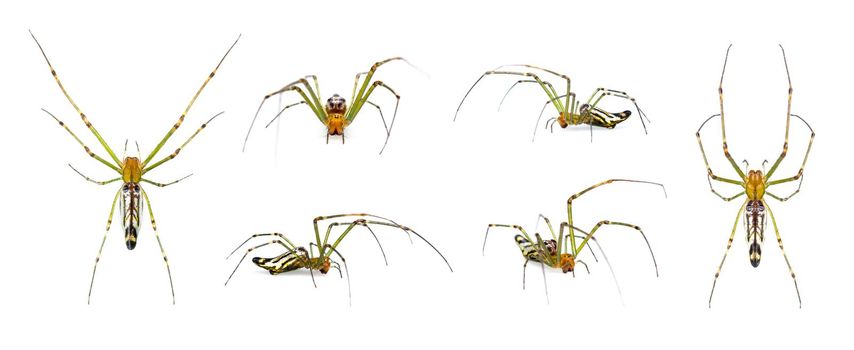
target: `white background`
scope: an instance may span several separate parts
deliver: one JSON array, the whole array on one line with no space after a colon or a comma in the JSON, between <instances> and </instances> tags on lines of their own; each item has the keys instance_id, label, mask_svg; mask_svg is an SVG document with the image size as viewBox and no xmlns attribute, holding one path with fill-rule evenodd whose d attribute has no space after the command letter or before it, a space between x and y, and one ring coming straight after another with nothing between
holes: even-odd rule
<instances>
[{"instance_id":1,"label":"white background","mask_svg":"<svg viewBox=\"0 0 854 350\"><path fill-rule=\"evenodd\" d=\"M0 93L2 104L2 278L2 348L76 344L96 348L165 346L377 348L470 346L718 348L722 346L781 345L786 348L850 344L842 332L851 310L849 183L851 47L850 11L813 2L765 5L718 2L703 4L568 2L410 4L363 1L196 4L5 4L0 15ZM801 289L804 309L800 309L769 220L761 266L751 268L741 223L709 310L708 292L739 206L710 194L694 134L703 119L719 111L717 87L726 46L734 43L724 83L730 151L756 168L780 155L785 122L786 78L778 43L786 47L794 90L792 106L817 132L801 193L785 204L770 200ZM111 171L88 157L64 130L39 109L46 108L64 120L91 148L106 157L57 88L27 29L36 34L72 96L118 153L125 139L138 141L145 155L171 126L208 73L239 33L244 35L160 156L167 155L215 112L226 111L174 159L149 175L162 183L193 172L187 181L164 189L147 186L173 273L178 304L173 307L162 261L146 218L136 251L126 251L117 219L106 243L90 305L85 305L92 265L117 183L101 187L84 181L65 165L71 163L93 178L107 179ZM312 217L345 212L368 212L390 217L421 232L444 252L456 270L451 274L426 244L411 245L400 231L377 229L391 264L386 268L372 238L357 230L340 247L351 267L353 305L348 307L346 282L331 274L318 277L316 290L304 271L271 277L247 261L226 288L223 283L238 259L223 259L240 242L253 233L278 231L305 245L313 238ZM521 257L509 231L493 231L485 257L479 253L487 223L521 224L533 232L537 214L544 213L556 223L566 219L566 197L611 176L665 182L669 198L650 185L614 184L589 193L576 202L575 221L587 229L603 218L637 223L647 232L662 273L656 278L643 240L631 230L605 228L599 236L622 286L623 307L606 265L583 253L592 274L547 273L551 304L546 302L539 268L528 269L528 290L520 288ZM325 129L304 105L288 111L278 129L255 128L245 154L239 149L261 96L305 74L318 74L325 101L334 91L349 99L354 75L382 58L406 56L427 75L398 62L383 66L377 76L402 94L397 123L385 154L377 156L384 134L374 111L368 105L347 130L347 143L325 142ZM574 90L585 99L599 85L630 92L653 121L645 136L636 114L614 130L595 130L593 144L585 128L529 136L546 95L532 85L517 89L497 114L496 105L515 78L488 77L474 90L453 124L454 110L468 87L483 71L509 62L537 64L571 75ZM789 154L777 175L796 174L809 136L805 127L793 118ZM702 134L715 172L734 177L720 150L720 123L710 123ZM374 98L390 116L394 100L378 90ZM275 98L259 117L262 124L275 114ZM605 105L614 110L630 109L626 101L612 100ZM275 256L276 247L256 253Z\"/></svg>"}]
</instances>

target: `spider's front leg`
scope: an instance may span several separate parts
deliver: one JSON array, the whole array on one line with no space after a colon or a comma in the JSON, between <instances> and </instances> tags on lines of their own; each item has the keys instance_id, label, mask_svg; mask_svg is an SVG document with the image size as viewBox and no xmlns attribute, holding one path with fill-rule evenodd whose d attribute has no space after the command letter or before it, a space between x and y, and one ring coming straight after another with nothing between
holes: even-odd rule
<instances>
[{"instance_id":1,"label":"spider's front leg","mask_svg":"<svg viewBox=\"0 0 854 350\"><path fill-rule=\"evenodd\" d=\"M696 136L707 171L707 175L709 182L710 190L724 201L729 201L745 193L744 190L737 194L732 196L724 196L717 192L712 185L711 180L737 185L744 188L744 183L745 182L726 178L715 175L712 170L707 159L707 156L704 149L700 134L702 129L706 124L709 121L715 117L721 116L719 113L711 116L702 123L696 134ZM737 166L729 153L727 149L726 143L724 140L724 151L725 155L729 160L741 179L745 178L743 171Z\"/></svg>"}]
</instances>

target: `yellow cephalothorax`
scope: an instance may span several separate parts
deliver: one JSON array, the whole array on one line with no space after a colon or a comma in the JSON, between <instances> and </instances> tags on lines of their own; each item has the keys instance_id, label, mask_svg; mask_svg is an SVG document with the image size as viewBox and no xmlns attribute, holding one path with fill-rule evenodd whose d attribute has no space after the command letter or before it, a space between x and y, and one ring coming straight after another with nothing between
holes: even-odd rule
<instances>
[{"instance_id":1,"label":"yellow cephalothorax","mask_svg":"<svg viewBox=\"0 0 854 350\"><path fill-rule=\"evenodd\" d=\"M561 253L560 265L560 269L561 267L563 273L574 271L575 263L576 265L575 260L573 255L566 253L562 254Z\"/></svg>"},{"instance_id":2,"label":"yellow cephalothorax","mask_svg":"<svg viewBox=\"0 0 854 350\"><path fill-rule=\"evenodd\" d=\"M142 174L142 164L138 158L134 157L126 157L122 165L122 178L123 182L127 183L129 182L136 183L140 182Z\"/></svg>"},{"instance_id":3,"label":"yellow cephalothorax","mask_svg":"<svg viewBox=\"0 0 854 350\"><path fill-rule=\"evenodd\" d=\"M747 176L747 180L745 183L745 188L748 199L753 200L760 200L763 198L765 191L765 184L764 177L762 172L758 170L750 170Z\"/></svg>"},{"instance_id":4,"label":"yellow cephalothorax","mask_svg":"<svg viewBox=\"0 0 854 350\"><path fill-rule=\"evenodd\" d=\"M327 120L328 135L343 135L345 127L349 124L344 117L343 114L330 114Z\"/></svg>"}]
</instances>

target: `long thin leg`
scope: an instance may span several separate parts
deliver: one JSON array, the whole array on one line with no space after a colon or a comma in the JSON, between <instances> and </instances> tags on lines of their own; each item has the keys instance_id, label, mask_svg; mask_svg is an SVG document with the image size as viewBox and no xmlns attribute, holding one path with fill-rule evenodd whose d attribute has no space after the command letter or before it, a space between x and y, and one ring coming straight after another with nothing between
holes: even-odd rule
<instances>
[{"instance_id":1,"label":"long thin leg","mask_svg":"<svg viewBox=\"0 0 854 350\"><path fill-rule=\"evenodd\" d=\"M215 68L211 72L207 78L190 101L187 106L174 125L146 158L143 164L146 166L159 151L173 134L181 125L186 115L205 87L215 75L217 71L235 45L236 45L241 36L239 35L238 37L223 56ZM203 124L202 128L204 128Z\"/></svg>"},{"instance_id":2,"label":"long thin leg","mask_svg":"<svg viewBox=\"0 0 854 350\"><path fill-rule=\"evenodd\" d=\"M165 187L170 185L175 184L183 180L188 178L194 174L189 174L179 179L163 184L165 183L160 183L148 180L149 179L141 179L142 182L148 183L158 187Z\"/></svg>"},{"instance_id":3,"label":"long thin leg","mask_svg":"<svg viewBox=\"0 0 854 350\"><path fill-rule=\"evenodd\" d=\"M228 259L236 252L247 243L251 240L258 237L271 236L277 236L281 241L287 242L287 246L292 250L297 250L298 247L285 236L283 234L276 232L272 233L253 234L238 246L227 256L226 260Z\"/></svg>"},{"instance_id":4,"label":"long thin leg","mask_svg":"<svg viewBox=\"0 0 854 350\"><path fill-rule=\"evenodd\" d=\"M265 126L265 128L267 128L275 121L281 116L284 111L290 108L299 105L307 103L303 100L286 106L279 111Z\"/></svg>"},{"instance_id":5,"label":"long thin leg","mask_svg":"<svg viewBox=\"0 0 854 350\"><path fill-rule=\"evenodd\" d=\"M357 220L353 222L334 222L329 224L327 229L327 233L324 239L324 247L333 228L334 227L344 225L353 225L353 224L367 228L368 230L375 239L378 245L384 259L385 265L388 266L387 258L383 248L378 238L372 228L364 221Z\"/></svg>"},{"instance_id":6,"label":"long thin leg","mask_svg":"<svg viewBox=\"0 0 854 350\"><path fill-rule=\"evenodd\" d=\"M117 181L121 179L121 177L119 177L112 179L104 181L100 181L94 180L84 175L75 168L70 164L68 164L71 169L88 181L100 185L104 185Z\"/></svg>"},{"instance_id":7,"label":"long thin leg","mask_svg":"<svg viewBox=\"0 0 854 350\"><path fill-rule=\"evenodd\" d=\"M515 86L521 83L536 83L536 80L528 80L522 79L517 81L512 85L510 87L506 92L502 98L498 106L498 111L500 112L502 106L507 97L512 90Z\"/></svg>"},{"instance_id":8,"label":"long thin leg","mask_svg":"<svg viewBox=\"0 0 854 350\"><path fill-rule=\"evenodd\" d=\"M803 180L803 176L801 176L797 187L794 192L787 196L783 197L778 196L770 192L766 189L766 194L779 201L784 202L788 200L795 195L800 192L801 187Z\"/></svg>"},{"instance_id":9,"label":"long thin leg","mask_svg":"<svg viewBox=\"0 0 854 350\"><path fill-rule=\"evenodd\" d=\"M601 93L597 99L591 106L591 108L595 108L602 99L606 96L612 96L621 98L629 100L635 107L638 112L640 121L641 120L645 134L647 133L647 129L644 120L650 121L646 115L638 105L635 99L624 92L610 89L602 88L598 88L596 91Z\"/></svg>"},{"instance_id":10,"label":"long thin leg","mask_svg":"<svg viewBox=\"0 0 854 350\"><path fill-rule=\"evenodd\" d=\"M415 235L430 246L443 260L449 268L452 273L453 269L447 259L432 243L427 240L421 235L407 226L402 226L395 223L390 223L382 222L367 220L366 223L369 224L380 225L398 228L406 232L410 232ZM338 242L343 238L344 234L341 235L333 246L337 246Z\"/></svg>"},{"instance_id":11,"label":"long thin leg","mask_svg":"<svg viewBox=\"0 0 854 350\"><path fill-rule=\"evenodd\" d=\"M75 139L89 156L95 159L119 173L122 171L115 165L102 158L96 154L77 137L70 129L65 123L60 120L47 110L41 109L46 113L52 117L61 126ZM118 164L121 166L121 163Z\"/></svg>"},{"instance_id":12,"label":"long thin leg","mask_svg":"<svg viewBox=\"0 0 854 350\"><path fill-rule=\"evenodd\" d=\"M400 96L391 88L381 81L375 81L364 95L361 101L358 101L358 107L353 107L347 112L348 116L348 121L352 122L361 110L361 108L370 96L376 87L382 87L392 93L396 99L395 107L391 123L386 127L387 134L386 139L380 153L381 155L386 146L394 124L400 100ZM384 119L383 117L384 125L385 123ZM343 134L342 139L343 141Z\"/></svg>"},{"instance_id":13,"label":"long thin leg","mask_svg":"<svg viewBox=\"0 0 854 350\"><path fill-rule=\"evenodd\" d=\"M393 57L374 63L365 76L365 78L358 93L351 99L354 103L345 115L345 119L352 121L356 114L360 110L362 105L366 99L365 91L370 83L373 76L379 67L389 62L396 61L402 61L414 69L419 70L418 68L413 65L407 60L401 57ZM357 73L356 79L357 83L360 75Z\"/></svg>"},{"instance_id":14,"label":"long thin leg","mask_svg":"<svg viewBox=\"0 0 854 350\"><path fill-rule=\"evenodd\" d=\"M793 115L802 121L810 130L811 134L810 139L806 153L801 166L797 174L793 176L786 178L778 180L771 181L767 183L766 187L802 179L803 173L812 145L814 139L815 133L811 127L804 119L797 115ZM769 180L771 176L767 175L765 177L765 181ZM773 168L772 166L772 171L777 166L776 162ZM799 186L800 189L800 183Z\"/></svg>"},{"instance_id":15,"label":"long thin leg","mask_svg":"<svg viewBox=\"0 0 854 350\"><path fill-rule=\"evenodd\" d=\"M334 247L330 245L327 245L327 248L331 249L331 251L338 255L344 265L344 269L347 277L348 289L348 297L350 306L352 306L352 297L350 279L349 272L345 258Z\"/></svg>"},{"instance_id":16,"label":"long thin leg","mask_svg":"<svg viewBox=\"0 0 854 350\"><path fill-rule=\"evenodd\" d=\"M715 117L720 116L720 114L715 114L706 119L701 125L696 134L696 136L701 152L703 156L704 164L706 165L708 177L712 179L720 182L732 184L744 187L744 183L741 181L725 178L715 175L712 170L708 162L701 139L700 133L705 124L709 121ZM740 177L740 179L744 179L744 174L741 169L737 166L729 155L727 150L727 155L730 160L732 165L737 171ZM716 194L718 193L712 189ZM718 194L719 198L721 196Z\"/></svg>"},{"instance_id":17,"label":"long thin leg","mask_svg":"<svg viewBox=\"0 0 854 350\"><path fill-rule=\"evenodd\" d=\"M540 263L543 277L545 294L547 299L547 304L550 303L547 284L546 280L545 269L545 264L541 262ZM526 289L526 268L529 261L532 261L529 259L525 259L525 261L523 264L523 290Z\"/></svg>"},{"instance_id":18,"label":"long thin leg","mask_svg":"<svg viewBox=\"0 0 854 350\"><path fill-rule=\"evenodd\" d=\"M778 228L775 217L773 213L767 203L763 199L763 203L770 214L775 231L778 243L779 248L780 248L788 267L791 276L793 280L797 295L799 303L799 308L802 308L802 304L801 297L799 291L795 274L792 268L784 249L782 239L780 234Z\"/></svg>"},{"instance_id":19,"label":"long thin leg","mask_svg":"<svg viewBox=\"0 0 854 350\"><path fill-rule=\"evenodd\" d=\"M781 50L787 75L788 87L787 110L785 135L784 139L783 150L778 158L765 176L765 181L767 182L776 170L778 166L785 157L788 150L788 140L791 115L792 86L785 51L781 45L779 45ZM811 147L812 139L811 137L810 145ZM805 155L804 164L806 161L806 157ZM808 156L809 151L808 149L807 154ZM802 166L801 173L803 168Z\"/></svg>"},{"instance_id":20,"label":"long thin leg","mask_svg":"<svg viewBox=\"0 0 854 350\"><path fill-rule=\"evenodd\" d=\"M653 261L655 267L656 277L659 277L657 262L650 244L647 238L642 230L639 226L631 224L612 221L604 220L597 223L590 232L580 244L578 247L579 252L587 243L590 237L592 237L601 226L606 225L616 225L628 227L633 229L639 232L642 236L647 245Z\"/></svg>"},{"instance_id":21,"label":"long thin leg","mask_svg":"<svg viewBox=\"0 0 854 350\"><path fill-rule=\"evenodd\" d=\"M624 303L622 292L614 271L606 254L596 238L591 235L591 241L595 243L599 249L602 254L603 258L608 266L618 292L622 305L626 305ZM590 235L586 231L576 227L573 227L573 229L578 231L585 235ZM569 225L564 222L561 224L562 228L564 224ZM592 249L589 250L592 252ZM579 254L575 254L576 256Z\"/></svg>"},{"instance_id":22,"label":"long thin leg","mask_svg":"<svg viewBox=\"0 0 854 350\"><path fill-rule=\"evenodd\" d=\"M90 286L87 299L87 304L90 304L91 300L91 296L93 287L95 274L97 269L97 266L101 256L105 241L111 225L112 219L116 205L117 200L121 191L121 190L117 191L112 202L110 213L108 217L105 233L99 248L98 253L95 260L92 276L90 282Z\"/></svg>"},{"instance_id":23,"label":"long thin leg","mask_svg":"<svg viewBox=\"0 0 854 350\"><path fill-rule=\"evenodd\" d=\"M299 86L301 84L305 85L309 83L304 79L301 79L285 85L285 86L276 91L269 94L265 95L259 105L247 131L242 150L245 151L246 145L248 143L248 139L255 122L256 121L261 109L266 101L271 97L290 91L294 91L298 93L302 99L311 109L320 122L326 125L327 123L327 117L323 108L319 105L315 105L311 100Z\"/></svg>"},{"instance_id":24,"label":"long thin leg","mask_svg":"<svg viewBox=\"0 0 854 350\"><path fill-rule=\"evenodd\" d=\"M727 49L719 86L720 116L721 120L722 136L722 146L724 154L727 159L739 176L739 178L744 179L745 175L738 166L729 152L726 137L724 113L723 88L722 87L723 80L729 52L732 45L730 45ZM709 167L707 162L707 166L710 175L713 175ZM699 129L697 134L698 142L699 140ZM787 136L788 134L788 121L787 123ZM716 176L712 176L714 180ZM704 160L705 158L705 152L704 154Z\"/></svg>"},{"instance_id":25,"label":"long thin leg","mask_svg":"<svg viewBox=\"0 0 854 350\"><path fill-rule=\"evenodd\" d=\"M711 303L713 295L717 280L728 253L732 245L738 223L747 202L746 200L740 207L735 220L731 234L728 241L725 253L716 271L709 299L709 308L711 308Z\"/></svg>"},{"instance_id":26,"label":"long thin leg","mask_svg":"<svg viewBox=\"0 0 854 350\"><path fill-rule=\"evenodd\" d=\"M569 226L570 239L571 247L573 252L577 252L581 251L576 246L574 235L572 211L572 202L582 195L598 187L615 182L626 182L646 184L656 185L661 187L664 193L665 198L667 198L667 193L664 185L659 183L639 180L621 179L609 179L589 187L586 189L569 197L567 201L567 222Z\"/></svg>"},{"instance_id":27,"label":"long thin leg","mask_svg":"<svg viewBox=\"0 0 854 350\"><path fill-rule=\"evenodd\" d=\"M225 112L219 112L204 123L180 146L172 153L159 161L149 166L144 165L144 170L143 168L142 175L143 175L155 168L166 162L175 158L184 147L191 141L210 123L216 118Z\"/></svg>"},{"instance_id":28,"label":"long thin leg","mask_svg":"<svg viewBox=\"0 0 854 350\"><path fill-rule=\"evenodd\" d=\"M61 82L55 70L46 55L42 47L31 31L30 33L36 43L51 71L51 73L62 92L70 103L80 116L83 122L86 126L98 140L101 145L108 153L117 166L121 166L121 162L106 142L90 122L86 116L76 104L70 96ZM86 151L92 155L87 148ZM65 125L60 122L61 125ZM74 136L76 140L78 138ZM103 162L108 163L100 159Z\"/></svg>"},{"instance_id":29,"label":"long thin leg","mask_svg":"<svg viewBox=\"0 0 854 350\"><path fill-rule=\"evenodd\" d=\"M524 73L508 71L500 71L495 70L491 71L488 71L482 74L480 78L477 79L464 96L459 105L455 114L454 121L456 120L459 110L467 97L474 88L485 76L497 74L500 75L513 75L533 78L541 87L548 96L550 100L555 100L554 104L559 114L560 113L565 112L563 103L556 99L557 94L551 84L542 80L536 75L532 73Z\"/></svg>"},{"instance_id":30,"label":"long thin leg","mask_svg":"<svg viewBox=\"0 0 854 350\"><path fill-rule=\"evenodd\" d=\"M564 80L566 83L566 93L569 94L571 93L571 81L570 77L564 74L560 73L544 68L532 65L526 64L512 64L508 65L502 65L493 70L499 70L506 67L523 67L536 70L542 71L553 75ZM569 96L565 95L566 99L566 103L565 108L561 108L566 112L569 107L571 107L570 100ZM557 92L552 88L552 92L556 97Z\"/></svg>"},{"instance_id":31,"label":"long thin leg","mask_svg":"<svg viewBox=\"0 0 854 350\"><path fill-rule=\"evenodd\" d=\"M485 248L489 230L493 227L503 227L507 228L516 229L520 231L525 238L529 241L534 242L531 238L527 233L522 227L518 225L498 224L489 224L486 230L482 250L482 255L485 255Z\"/></svg>"},{"instance_id":32,"label":"long thin leg","mask_svg":"<svg viewBox=\"0 0 854 350\"><path fill-rule=\"evenodd\" d=\"M140 187L142 193L145 199L147 207L149 211L150 218L152 227L165 264L169 278L171 293L172 293L173 305L175 304L175 296L173 283L172 281L171 270L169 265L167 256L161 242L156 225L154 214L152 209L151 202L146 192Z\"/></svg>"}]
</instances>

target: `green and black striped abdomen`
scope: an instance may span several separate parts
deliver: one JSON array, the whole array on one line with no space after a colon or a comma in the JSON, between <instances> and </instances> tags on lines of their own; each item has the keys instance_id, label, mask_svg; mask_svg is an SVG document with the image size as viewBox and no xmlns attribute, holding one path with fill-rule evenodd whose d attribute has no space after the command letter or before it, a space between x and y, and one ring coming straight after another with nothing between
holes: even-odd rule
<instances>
[{"instance_id":1,"label":"green and black striped abdomen","mask_svg":"<svg viewBox=\"0 0 854 350\"><path fill-rule=\"evenodd\" d=\"M123 230L125 231L125 242L128 250L133 250L136 246L139 229L143 203L141 193L141 189L138 183L128 182L123 185L121 193L122 199L121 203L122 223Z\"/></svg>"},{"instance_id":2,"label":"green and black striped abdomen","mask_svg":"<svg viewBox=\"0 0 854 350\"><path fill-rule=\"evenodd\" d=\"M298 255L292 252L288 252L272 258L256 257L252 259L253 263L262 268L269 271L272 274L278 274L295 270L304 267L305 258Z\"/></svg>"}]
</instances>

